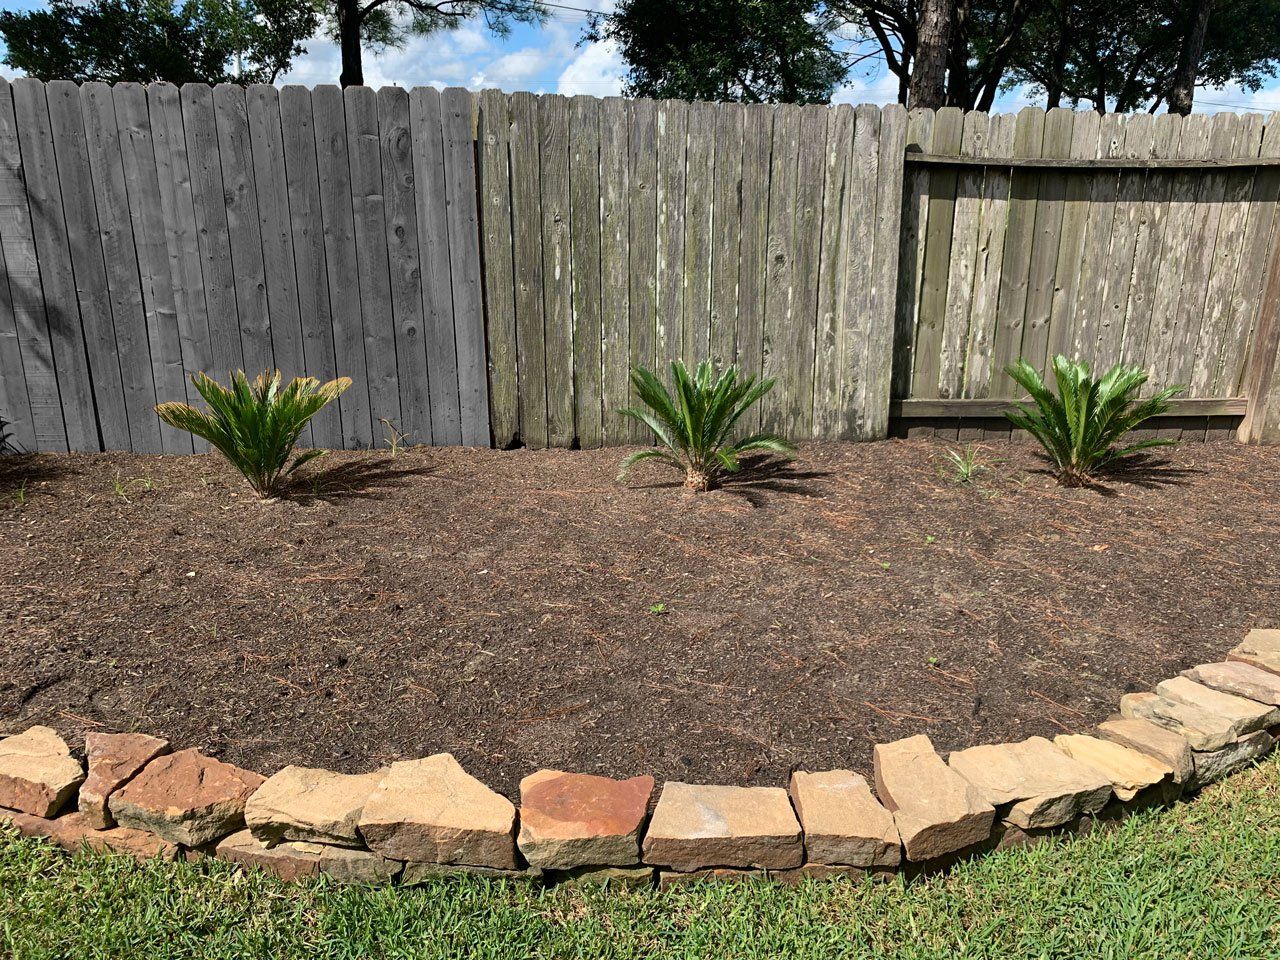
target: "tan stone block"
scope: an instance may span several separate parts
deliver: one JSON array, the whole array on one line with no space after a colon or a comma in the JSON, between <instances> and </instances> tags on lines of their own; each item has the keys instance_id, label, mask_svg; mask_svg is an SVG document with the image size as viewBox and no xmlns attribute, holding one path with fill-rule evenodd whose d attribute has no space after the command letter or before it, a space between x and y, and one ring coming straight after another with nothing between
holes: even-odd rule
<instances>
[{"instance_id":1,"label":"tan stone block","mask_svg":"<svg viewBox=\"0 0 1280 960\"><path fill-rule=\"evenodd\" d=\"M1236 739L1233 726L1229 720L1198 708L1151 693L1134 693L1124 695L1121 699L1120 708L1123 718L1145 720L1172 731L1185 739L1193 750L1217 750Z\"/></svg>"},{"instance_id":2,"label":"tan stone block","mask_svg":"<svg viewBox=\"0 0 1280 960\"><path fill-rule=\"evenodd\" d=\"M44 818L52 817L62 810L84 779L84 771L80 763L71 756L69 747L56 732L47 727L35 726L22 733L0 740L0 806Z\"/></svg>"},{"instance_id":3,"label":"tan stone block","mask_svg":"<svg viewBox=\"0 0 1280 960\"><path fill-rule=\"evenodd\" d=\"M875 745L874 756L876 793L887 809L891 810L909 861L926 861L965 849L985 840L991 833L996 811L972 785L943 762L927 736L919 735L891 743Z\"/></svg>"},{"instance_id":4,"label":"tan stone block","mask_svg":"<svg viewBox=\"0 0 1280 960\"><path fill-rule=\"evenodd\" d=\"M780 869L799 866L804 860L801 830L785 791L779 788L695 785L671 781L664 786L643 843L645 862L683 872L715 867Z\"/></svg>"},{"instance_id":5,"label":"tan stone block","mask_svg":"<svg viewBox=\"0 0 1280 960\"><path fill-rule=\"evenodd\" d=\"M1246 636L1245 640L1230 651L1227 656L1228 660L1243 662L1280 676L1280 629L1252 629Z\"/></svg>"},{"instance_id":6,"label":"tan stone block","mask_svg":"<svg viewBox=\"0 0 1280 960\"><path fill-rule=\"evenodd\" d=\"M466 773L451 754L443 753L419 760L397 762L391 767L365 803L358 828L370 848L389 859L429 863L467 865L509 870L516 869L515 805Z\"/></svg>"},{"instance_id":7,"label":"tan stone block","mask_svg":"<svg viewBox=\"0 0 1280 960\"><path fill-rule=\"evenodd\" d=\"M387 771L358 775L346 775L325 770L298 766L287 766L265 781L246 802L244 815L246 824L258 839L269 844L281 841L312 841L354 847L363 846L357 827L365 803Z\"/></svg>"},{"instance_id":8,"label":"tan stone block","mask_svg":"<svg viewBox=\"0 0 1280 960\"><path fill-rule=\"evenodd\" d=\"M1280 724L1280 707L1258 703L1249 699L1217 691L1184 677L1181 676L1160 682L1156 688L1157 695L1204 711L1226 719L1230 722L1234 737L1239 737Z\"/></svg>"},{"instance_id":9,"label":"tan stone block","mask_svg":"<svg viewBox=\"0 0 1280 960\"><path fill-rule=\"evenodd\" d=\"M1116 797L1125 802L1132 800L1143 790L1173 778L1174 772L1170 766L1143 753L1113 742L1084 735L1060 735L1055 738L1054 744L1076 760L1093 768L1111 781Z\"/></svg>"},{"instance_id":10,"label":"tan stone block","mask_svg":"<svg viewBox=\"0 0 1280 960\"><path fill-rule=\"evenodd\" d=\"M216 845L214 855L219 859L252 868L260 869L283 880L291 881L313 876L319 872L322 847L318 844L303 842L287 842L269 846L261 842L248 829L244 829L222 839Z\"/></svg>"},{"instance_id":11,"label":"tan stone block","mask_svg":"<svg viewBox=\"0 0 1280 960\"><path fill-rule=\"evenodd\" d=\"M892 814L876 800L864 778L848 769L813 773L797 771L790 778L789 793L803 829L806 855L809 860L824 865L847 865L866 868L895 866L901 861L901 843Z\"/></svg>"},{"instance_id":12,"label":"tan stone block","mask_svg":"<svg viewBox=\"0 0 1280 960\"><path fill-rule=\"evenodd\" d=\"M1097 731L1101 738L1132 748L1172 767L1176 783L1183 783L1191 777L1193 770L1191 747L1185 738L1174 731L1144 719L1115 717L1099 724Z\"/></svg>"},{"instance_id":13,"label":"tan stone block","mask_svg":"<svg viewBox=\"0 0 1280 960\"><path fill-rule=\"evenodd\" d=\"M1182 672L1182 676L1217 691L1242 697L1264 704L1280 706L1280 676L1243 662L1227 661L1201 665Z\"/></svg>"},{"instance_id":14,"label":"tan stone block","mask_svg":"<svg viewBox=\"0 0 1280 960\"><path fill-rule=\"evenodd\" d=\"M639 832L647 814L648 802L654 786L653 777L644 776L623 780L543 769L521 781L519 848L530 864L537 867L562 870L585 866L630 866L640 862Z\"/></svg>"},{"instance_id":15,"label":"tan stone block","mask_svg":"<svg viewBox=\"0 0 1280 960\"><path fill-rule=\"evenodd\" d=\"M978 746L951 753L949 765L978 789L987 802L999 807L1009 806L1005 819L1023 829L1053 827L1101 809L1112 796L1111 781L1094 769L1075 760L1042 737L1033 737L1017 743Z\"/></svg>"}]
</instances>

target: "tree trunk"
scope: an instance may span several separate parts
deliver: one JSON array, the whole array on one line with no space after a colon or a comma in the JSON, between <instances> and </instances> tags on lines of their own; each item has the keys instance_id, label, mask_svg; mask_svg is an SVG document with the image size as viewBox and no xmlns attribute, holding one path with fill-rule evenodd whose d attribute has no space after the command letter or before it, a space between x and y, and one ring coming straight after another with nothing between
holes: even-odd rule
<instances>
[{"instance_id":1,"label":"tree trunk","mask_svg":"<svg viewBox=\"0 0 1280 960\"><path fill-rule=\"evenodd\" d=\"M908 97L908 106L936 109L944 105L946 66L950 49L950 37L954 0L923 0L914 65L912 71Z\"/></svg>"},{"instance_id":2,"label":"tree trunk","mask_svg":"<svg viewBox=\"0 0 1280 960\"><path fill-rule=\"evenodd\" d=\"M342 65L340 77L340 83L343 88L350 86L360 86L364 84L362 64L362 49L361 45L362 21L359 8L359 0L337 0L337 17Z\"/></svg>"},{"instance_id":3,"label":"tree trunk","mask_svg":"<svg viewBox=\"0 0 1280 960\"><path fill-rule=\"evenodd\" d=\"M1182 41L1177 68L1168 95L1169 112L1185 116L1192 112L1195 85L1206 36L1213 0L1195 0Z\"/></svg>"}]
</instances>

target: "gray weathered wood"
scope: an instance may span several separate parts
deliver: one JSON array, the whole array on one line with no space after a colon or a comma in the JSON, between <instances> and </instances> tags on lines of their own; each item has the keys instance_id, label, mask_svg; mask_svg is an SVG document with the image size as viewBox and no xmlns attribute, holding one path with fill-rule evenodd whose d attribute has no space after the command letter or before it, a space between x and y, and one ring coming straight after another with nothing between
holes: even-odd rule
<instances>
[{"instance_id":1,"label":"gray weathered wood","mask_svg":"<svg viewBox=\"0 0 1280 960\"><path fill-rule=\"evenodd\" d=\"M565 447L571 445L575 437L573 406L573 384L571 232L569 168L569 102L561 95L546 95L538 100L540 180L543 315L547 393L547 433L549 446Z\"/></svg>"},{"instance_id":2,"label":"gray weathered wood","mask_svg":"<svg viewBox=\"0 0 1280 960\"><path fill-rule=\"evenodd\" d=\"M156 151L145 89L141 84L123 83L111 90L119 133L119 144L127 193L125 200L130 215L149 344L155 397L158 402L186 400L182 335L179 323L164 222L164 208L156 163ZM162 448L165 453L191 453L194 448L191 434L161 423L159 427Z\"/></svg>"},{"instance_id":3,"label":"gray weathered wood","mask_svg":"<svg viewBox=\"0 0 1280 960\"><path fill-rule=\"evenodd\" d=\"M911 395L925 397L938 395L949 277L958 181L957 169L941 166L930 173L928 186L927 223L923 233L924 252L913 356L914 368L911 380ZM956 107L946 107L937 111L933 128L933 150L940 154L961 153L965 113Z\"/></svg>"},{"instance_id":4,"label":"gray weathered wood","mask_svg":"<svg viewBox=\"0 0 1280 960\"><path fill-rule=\"evenodd\" d=\"M1091 216L1097 210L1093 243L1098 250L1105 251L1109 243L1109 236L1104 235L1104 226L1109 229L1111 207L1120 173L1107 170L1084 175L1074 174L1067 179L1052 293L1046 363L1058 355L1077 357L1083 355L1084 340L1096 341L1096 334L1082 331L1077 316L1077 300L1087 261L1089 265L1088 282L1092 289L1098 289L1097 264L1101 262L1086 254ZM1073 158L1088 159L1108 154L1119 144L1116 114L1101 115L1094 111L1083 111L1074 116L1070 149ZM1096 308L1090 311L1090 325L1096 329ZM1091 350L1085 360L1092 361Z\"/></svg>"},{"instance_id":5,"label":"gray weathered wood","mask_svg":"<svg viewBox=\"0 0 1280 960\"><path fill-rule=\"evenodd\" d=\"M629 241L628 245L630 362L633 367L655 368L657 359L656 312L656 245L657 223L656 190L657 156L656 105L654 101L635 100L628 103L629 123L628 155L629 217ZM642 424L633 420L629 422L629 436L635 443L650 440L650 431Z\"/></svg>"},{"instance_id":6,"label":"gray weathered wood","mask_svg":"<svg viewBox=\"0 0 1280 960\"><path fill-rule=\"evenodd\" d=\"M879 144L876 166L876 208L872 253L872 282L867 315L871 334L867 337L859 414L862 422L854 436L859 439L885 439L888 434L893 358L896 280L900 266L899 259L903 196L903 166L900 160L905 150L907 134L907 113L900 105L889 104L880 111L878 136ZM861 114L857 123L864 124Z\"/></svg>"},{"instance_id":7,"label":"gray weathered wood","mask_svg":"<svg viewBox=\"0 0 1280 960\"><path fill-rule=\"evenodd\" d=\"M317 158L317 147L310 90L297 84L280 88L279 99L291 237L302 338L303 361L306 374L327 382L337 376L334 339L334 328L328 287ZM342 448L344 444L339 403L331 403L320 411L311 422L313 443L320 448Z\"/></svg>"},{"instance_id":8,"label":"gray weathered wood","mask_svg":"<svg viewBox=\"0 0 1280 960\"><path fill-rule=\"evenodd\" d=\"M209 354L212 377L225 380L233 371L246 367L237 309L236 286L214 110L212 88L202 84L186 84L181 88L180 97L186 156L191 180L192 207L209 332ZM183 280L192 279L190 268L183 271Z\"/></svg>"},{"instance_id":9,"label":"gray weathered wood","mask_svg":"<svg viewBox=\"0 0 1280 960\"><path fill-rule=\"evenodd\" d=\"M744 108L739 104L723 103L716 106L714 214L710 317L710 359L722 368L736 361L736 349L742 201Z\"/></svg>"},{"instance_id":10,"label":"gray weathered wood","mask_svg":"<svg viewBox=\"0 0 1280 960\"><path fill-rule=\"evenodd\" d=\"M261 228L244 88L221 83L213 88L213 102L233 270L237 310L246 372L251 376L275 368L262 248Z\"/></svg>"},{"instance_id":11,"label":"gray weathered wood","mask_svg":"<svg viewBox=\"0 0 1280 960\"><path fill-rule=\"evenodd\" d=\"M400 87L383 87L377 93L385 220L392 313L394 325L400 408L399 431L410 444L433 443L429 374L422 301L421 268L417 227L416 191L409 94Z\"/></svg>"},{"instance_id":12,"label":"gray weathered wood","mask_svg":"<svg viewBox=\"0 0 1280 960\"><path fill-rule=\"evenodd\" d=\"M925 250L924 234L928 221L930 171L921 166L905 171L903 212L899 246L899 266L895 305L893 395L901 398L910 394L915 360L916 323ZM935 115L934 110L914 108L908 114L907 151L931 151Z\"/></svg>"},{"instance_id":13,"label":"gray weathered wood","mask_svg":"<svg viewBox=\"0 0 1280 960\"><path fill-rule=\"evenodd\" d=\"M374 433L370 403L360 289L363 282L357 258L347 131L343 93L337 86L317 86L311 94L329 300L334 322L335 373L353 379L353 386L338 400L345 448L366 449L372 446Z\"/></svg>"},{"instance_id":14,"label":"gray weathered wood","mask_svg":"<svg viewBox=\"0 0 1280 960\"><path fill-rule=\"evenodd\" d=\"M519 411L515 317L509 161L509 121L506 95L497 90L485 90L480 94L478 127L479 173L479 208L482 237L486 315L488 339L488 376L493 438L497 447L504 448L513 443L519 431ZM422 196L423 182L419 178L417 195ZM597 372L595 393L599 397L599 376ZM415 151L422 151L420 142Z\"/></svg>"},{"instance_id":15,"label":"gray weathered wood","mask_svg":"<svg viewBox=\"0 0 1280 960\"><path fill-rule=\"evenodd\" d=\"M1069 311L1062 314L1063 326L1070 326L1071 337L1060 336L1056 345L1060 351L1087 361L1096 368L1106 368L1115 362L1113 345L1109 356L1099 352L1107 312L1103 306L1108 277L1121 185L1133 172L1099 171L1090 176L1089 198L1084 227L1082 248L1075 271L1074 296L1062 298L1069 302ZM1117 158L1127 154L1126 117L1109 113L1102 118L1097 155L1101 159ZM1065 334L1065 330L1055 328L1056 333Z\"/></svg>"},{"instance_id":16,"label":"gray weathered wood","mask_svg":"<svg viewBox=\"0 0 1280 960\"><path fill-rule=\"evenodd\" d=\"M744 374L759 378L764 373L764 336L766 312L768 240L770 193L770 172L775 111L764 103L744 106L744 120L741 201L741 236L739 244L739 271L736 349L737 364ZM759 404L742 417L741 427L744 432L754 432L760 425Z\"/></svg>"},{"instance_id":17,"label":"gray weathered wood","mask_svg":"<svg viewBox=\"0 0 1280 960\"><path fill-rule=\"evenodd\" d=\"M451 274L448 215L441 198L447 197L442 107L439 92L432 88L414 88L410 93L410 114L414 135L414 162L418 244L420 261L427 362L430 382L431 427L434 444L457 445L463 441L453 283ZM514 360L509 374L515 377ZM504 302L499 292L498 307ZM506 320L514 325L513 315ZM499 363L506 367L499 354Z\"/></svg>"},{"instance_id":18,"label":"gray weathered wood","mask_svg":"<svg viewBox=\"0 0 1280 960\"><path fill-rule=\"evenodd\" d=\"M389 429L402 423L396 356L396 335L391 294L386 228L385 199L381 165L381 151L376 92L370 87L348 87L343 92L351 173L351 197L354 219L356 254L359 273L367 377L375 447L387 446Z\"/></svg>"},{"instance_id":19,"label":"gray weathered wood","mask_svg":"<svg viewBox=\"0 0 1280 960\"><path fill-rule=\"evenodd\" d=\"M710 358L710 313L713 236L713 211L715 192L715 159L716 109L713 103L697 102L690 105L688 116L687 175L684 218L685 234L683 269L683 320L681 325L680 354L690 368Z\"/></svg>"},{"instance_id":20,"label":"gray weathered wood","mask_svg":"<svg viewBox=\"0 0 1280 960\"><path fill-rule=\"evenodd\" d=\"M983 201L984 167L963 168L957 177L949 270L945 291L945 306L941 332L938 389L939 397L962 396L965 380L965 365L971 325L971 314ZM978 156L985 152L991 120L986 113L974 111L964 115L960 150L965 155Z\"/></svg>"},{"instance_id":21,"label":"gray weathered wood","mask_svg":"<svg viewBox=\"0 0 1280 960\"><path fill-rule=\"evenodd\" d=\"M573 333L574 412L578 441L583 448L600 447L603 441L601 377L601 355L603 338L601 288L600 155L599 101L580 94L570 101L570 195Z\"/></svg>"},{"instance_id":22,"label":"gray weathered wood","mask_svg":"<svg viewBox=\"0 0 1280 960\"><path fill-rule=\"evenodd\" d=\"M628 421L617 411L631 405L629 379L630 350L629 321L629 287L630 195L628 102L620 98L610 97L600 102L601 251L602 373L603 441L608 444L624 444L630 435Z\"/></svg>"},{"instance_id":23,"label":"gray weathered wood","mask_svg":"<svg viewBox=\"0 0 1280 960\"><path fill-rule=\"evenodd\" d=\"M515 267L516 313L521 424L521 438L526 446L537 449L547 446L548 438L543 286L540 173L540 143L537 100L532 94L516 93L511 96L511 172L513 239Z\"/></svg>"},{"instance_id":24,"label":"gray weathered wood","mask_svg":"<svg viewBox=\"0 0 1280 960\"><path fill-rule=\"evenodd\" d=\"M772 149L769 173L769 197L766 251L764 329L762 360L763 376L777 378L776 387L760 402L762 427L771 432L787 432L792 402L795 398L795 357L788 353L789 337L800 320L793 279L796 244L796 212L797 160L800 150L800 107L784 105L777 108L774 117Z\"/></svg>"},{"instance_id":25,"label":"gray weathered wood","mask_svg":"<svg viewBox=\"0 0 1280 960\"><path fill-rule=\"evenodd\" d=\"M1010 185L1010 172L997 168L988 168L984 180L979 229L975 250L976 260L970 314L970 341L965 371L965 395L969 397L986 397L990 391L993 372L992 366L1001 270L1004 254ZM1016 120L1015 115L1003 114L991 118L985 148L989 153L1012 153Z\"/></svg>"},{"instance_id":26,"label":"gray weathered wood","mask_svg":"<svg viewBox=\"0 0 1280 960\"><path fill-rule=\"evenodd\" d=\"M1038 369L1045 369L1049 358L1050 330L1059 250L1068 189L1068 173L1051 169L1042 172L1037 197L1035 227L1029 265L1027 301L1020 354ZM1056 108L1046 114L1042 150L1045 156L1067 157L1071 154L1076 115L1071 110Z\"/></svg>"},{"instance_id":27,"label":"gray weathered wood","mask_svg":"<svg viewBox=\"0 0 1280 960\"><path fill-rule=\"evenodd\" d=\"M47 136L47 112L42 95L37 101L30 83L25 93L26 109L15 115L15 89L0 77L0 251L3 255L6 301L13 317L13 340L3 343L9 408L15 441L25 450L67 451L68 435L54 364L54 353L46 311L68 297L67 285L58 286L57 258L45 264L50 281L42 290L41 261L38 256L18 139L19 119L30 120L39 108L43 110L44 130ZM23 125L28 142L40 131L36 122ZM87 376L81 385L87 397ZM38 182L39 173L28 178ZM96 427L93 438L96 449Z\"/></svg>"},{"instance_id":28,"label":"gray weathered wood","mask_svg":"<svg viewBox=\"0 0 1280 960\"><path fill-rule=\"evenodd\" d=\"M659 103L656 117L657 150L656 204L657 222L655 269L656 305L656 347L659 376L665 377L668 364L684 357L683 326L686 273L685 268L687 171L696 176L698 171L687 160L689 104L678 100L664 100Z\"/></svg>"},{"instance_id":29,"label":"gray weathered wood","mask_svg":"<svg viewBox=\"0 0 1280 960\"><path fill-rule=\"evenodd\" d=\"M852 107L840 104L828 112L826 145L824 152L823 222L818 276L814 376L813 436L838 436L846 408L841 392L842 375L846 367L843 357L846 326L851 318L846 289L849 273L857 269L856 252L852 246L855 226L852 210L852 166L855 156L855 113Z\"/></svg>"},{"instance_id":30,"label":"gray weathered wood","mask_svg":"<svg viewBox=\"0 0 1280 960\"><path fill-rule=\"evenodd\" d=\"M463 88L447 88L442 95L443 135L445 155L446 194L459 385L462 442L469 446L488 446L491 441L485 347L482 283L480 273L479 227L476 209L477 188L474 145L475 113L472 95Z\"/></svg>"}]
</instances>

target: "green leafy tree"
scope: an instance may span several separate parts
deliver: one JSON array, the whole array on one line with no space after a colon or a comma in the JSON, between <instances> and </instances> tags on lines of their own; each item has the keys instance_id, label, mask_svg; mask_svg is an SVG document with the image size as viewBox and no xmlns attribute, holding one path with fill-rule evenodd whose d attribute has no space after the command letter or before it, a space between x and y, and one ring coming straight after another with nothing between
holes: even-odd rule
<instances>
[{"instance_id":1,"label":"green leafy tree","mask_svg":"<svg viewBox=\"0 0 1280 960\"><path fill-rule=\"evenodd\" d=\"M46 9L0 12L0 34L6 43L5 64L36 78L116 82L273 82L305 49L302 43L314 33L319 19L313 8L295 0L185 0L177 5L167 0L52 0Z\"/></svg>"},{"instance_id":2,"label":"green leafy tree","mask_svg":"<svg viewBox=\"0 0 1280 960\"><path fill-rule=\"evenodd\" d=\"M594 18L586 34L587 41L615 40L628 65L627 96L692 100L805 103L830 101L833 90L847 75L848 63L834 45L833 24L825 6L815 0L621 0L613 14Z\"/></svg>"},{"instance_id":3,"label":"green leafy tree","mask_svg":"<svg viewBox=\"0 0 1280 960\"><path fill-rule=\"evenodd\" d=\"M481 19L489 30L500 36L507 35L513 22L538 23L545 18L545 9L534 0L363 0L317 0L318 8L326 22L329 34L340 47L342 64L340 82L343 87L364 84L363 55L365 50L377 54L389 49L402 47L411 36L421 36L456 27L469 20Z\"/></svg>"}]
</instances>

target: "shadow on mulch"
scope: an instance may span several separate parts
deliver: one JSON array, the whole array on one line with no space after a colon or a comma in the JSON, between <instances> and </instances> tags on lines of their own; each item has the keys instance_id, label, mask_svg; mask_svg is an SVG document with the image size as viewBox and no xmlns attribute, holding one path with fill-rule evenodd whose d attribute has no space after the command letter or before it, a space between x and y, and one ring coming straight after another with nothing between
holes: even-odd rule
<instances>
[{"instance_id":1,"label":"shadow on mulch","mask_svg":"<svg viewBox=\"0 0 1280 960\"><path fill-rule=\"evenodd\" d=\"M288 499L304 504L320 501L329 502L342 499L374 499L408 483L412 478L434 473L436 468L429 463L406 464L397 458L387 457L374 460L361 459L344 462L308 474L295 480L287 494Z\"/></svg>"},{"instance_id":2,"label":"shadow on mulch","mask_svg":"<svg viewBox=\"0 0 1280 960\"><path fill-rule=\"evenodd\" d=\"M25 486L75 475L77 471L65 456L21 453L0 455L0 497L14 493Z\"/></svg>"},{"instance_id":3,"label":"shadow on mulch","mask_svg":"<svg viewBox=\"0 0 1280 960\"><path fill-rule=\"evenodd\" d=\"M766 454L743 458L739 473L722 475L714 490L740 497L754 507L762 506L768 501L764 494L777 493L822 498L826 494L810 483L829 476L829 471L812 469L799 469L795 460ZM665 481L634 484L632 488L642 490L679 489L684 486L679 478Z\"/></svg>"},{"instance_id":4,"label":"shadow on mulch","mask_svg":"<svg viewBox=\"0 0 1280 960\"><path fill-rule=\"evenodd\" d=\"M1080 488L1095 492L1104 497L1115 497L1119 493L1110 484L1123 483L1149 489L1171 486L1182 486L1207 472L1203 469L1176 465L1166 456L1155 454L1138 454L1101 471L1094 481ZM1043 465L1028 472L1050 477L1057 476L1052 461L1046 454L1037 454Z\"/></svg>"}]
</instances>

